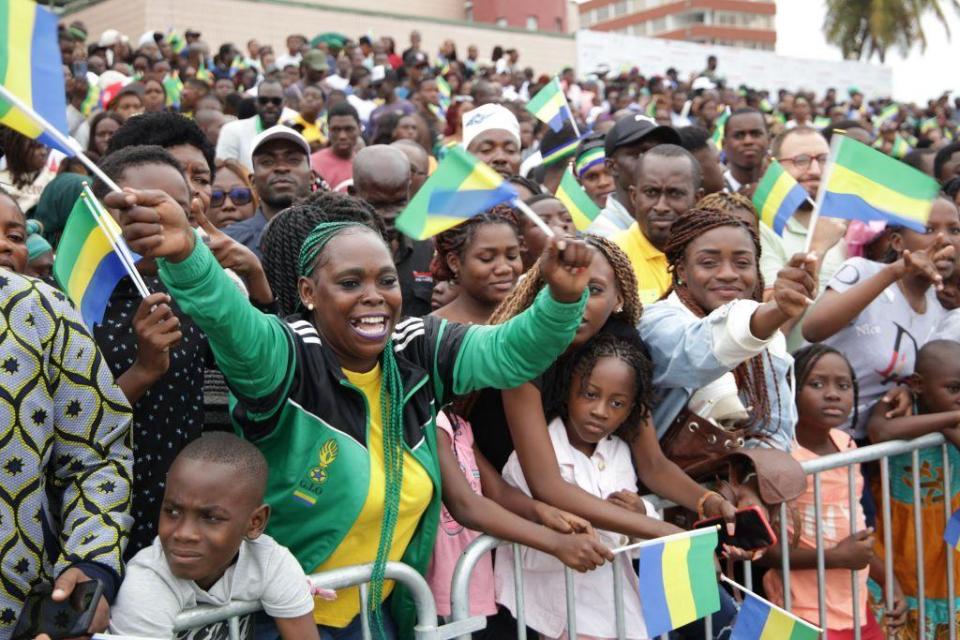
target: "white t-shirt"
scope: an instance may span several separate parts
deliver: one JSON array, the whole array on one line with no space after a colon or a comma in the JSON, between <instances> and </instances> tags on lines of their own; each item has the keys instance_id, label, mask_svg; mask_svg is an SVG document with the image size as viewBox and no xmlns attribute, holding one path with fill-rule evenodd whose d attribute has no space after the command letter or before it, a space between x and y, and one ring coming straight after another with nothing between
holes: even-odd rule
<instances>
[{"instance_id":1,"label":"white t-shirt","mask_svg":"<svg viewBox=\"0 0 960 640\"><path fill-rule=\"evenodd\" d=\"M868 305L851 323L823 342L843 353L850 362L858 378L859 398L857 409L857 423L845 428L855 439L866 436L866 425L871 408L892 387L914 373L917 355L920 349L935 336L935 331L945 314L932 286L926 291L926 313L916 313L910 306L897 283L893 283ZM845 261L829 282L828 288L841 293L884 269L887 265L856 257Z\"/></svg>"},{"instance_id":2,"label":"white t-shirt","mask_svg":"<svg viewBox=\"0 0 960 640\"><path fill-rule=\"evenodd\" d=\"M126 575L111 611L110 633L143 637L172 638L176 615L201 605L224 605L232 601L259 601L267 614L276 618L293 618L312 613L314 606L309 584L302 568L289 550L264 534L254 540L242 542L237 560L207 592L192 581L174 577L167 564L159 538L155 539L152 545L142 550L128 563ZM177 638L227 639L227 622L179 634Z\"/></svg>"}]
</instances>

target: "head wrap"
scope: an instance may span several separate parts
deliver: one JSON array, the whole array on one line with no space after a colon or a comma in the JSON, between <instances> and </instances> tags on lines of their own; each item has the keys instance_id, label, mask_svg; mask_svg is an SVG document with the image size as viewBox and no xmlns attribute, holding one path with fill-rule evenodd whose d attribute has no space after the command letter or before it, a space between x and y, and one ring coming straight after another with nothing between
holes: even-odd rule
<instances>
[{"instance_id":1,"label":"head wrap","mask_svg":"<svg viewBox=\"0 0 960 640\"><path fill-rule=\"evenodd\" d=\"M52 252L52 247L43 237L37 234L31 234L27 237L26 244L28 252L28 261L32 262L34 260L47 253Z\"/></svg>"},{"instance_id":2,"label":"head wrap","mask_svg":"<svg viewBox=\"0 0 960 640\"><path fill-rule=\"evenodd\" d=\"M463 114L462 118L463 126L463 145L466 149L477 136L488 130L497 129L504 130L511 134L519 147L520 141L520 135L519 124L516 117L512 112L498 104L489 103Z\"/></svg>"},{"instance_id":3,"label":"head wrap","mask_svg":"<svg viewBox=\"0 0 960 640\"><path fill-rule=\"evenodd\" d=\"M37 204L33 216L37 220L43 224L43 236L50 244L55 244L63 229L74 204L82 191L84 182L93 183L93 178L73 173L64 173L57 176L44 187Z\"/></svg>"}]
</instances>

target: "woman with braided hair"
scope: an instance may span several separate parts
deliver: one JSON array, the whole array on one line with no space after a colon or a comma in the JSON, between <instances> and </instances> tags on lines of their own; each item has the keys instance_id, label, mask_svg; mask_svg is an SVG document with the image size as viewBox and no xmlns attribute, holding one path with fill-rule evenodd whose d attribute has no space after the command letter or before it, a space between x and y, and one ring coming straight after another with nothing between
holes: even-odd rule
<instances>
[{"instance_id":1,"label":"woman with braided hair","mask_svg":"<svg viewBox=\"0 0 960 640\"><path fill-rule=\"evenodd\" d=\"M790 452L795 438L796 411L788 378L792 363L780 327L802 314L815 295L814 257L797 254L778 275L770 302L762 302L764 284L759 269L760 244L756 231L733 216L714 210L692 209L675 222L665 252L672 277L672 287L665 298L647 307L638 329L651 354L654 365L654 384L662 396L652 414L658 435L661 439L697 391L732 372L741 401L750 413L752 433L773 448Z\"/></svg>"},{"instance_id":2,"label":"woman with braided hair","mask_svg":"<svg viewBox=\"0 0 960 640\"><path fill-rule=\"evenodd\" d=\"M278 316L285 317L295 312L300 301L297 286L299 275L297 266L300 249L310 232L321 222L356 221L376 229L385 237L386 233L381 219L371 205L361 199L337 192L321 191L310 195L302 201L284 210L268 222L261 240L264 270L278 307Z\"/></svg>"},{"instance_id":3,"label":"woman with braided hair","mask_svg":"<svg viewBox=\"0 0 960 640\"><path fill-rule=\"evenodd\" d=\"M437 235L434 239L436 254L431 265L431 271L435 281L448 280L457 284L458 295L451 302L435 312L437 316L455 322L470 324L487 324L492 313L514 288L522 271L521 246L517 216L514 209L506 205L498 205Z\"/></svg>"},{"instance_id":4,"label":"woman with braided hair","mask_svg":"<svg viewBox=\"0 0 960 640\"><path fill-rule=\"evenodd\" d=\"M484 387L513 387L541 373L570 344L582 316L592 250L579 241L553 241L540 267L549 286L526 313L498 327L467 326L432 317L400 319L402 298L390 249L378 232L358 222L323 222L305 239L298 258L301 312L285 320L259 312L234 288L203 243L197 241L182 210L160 192L128 192L107 196L108 205L119 210L125 238L134 252L159 258L160 274L176 302L207 332L214 355L234 394L232 418L240 431L260 448L271 464L266 499L273 509L268 533L292 551L307 572L316 572L359 563L374 563L369 599L376 638L393 638L392 625L382 604L395 588L383 579L387 560L401 560L425 574L437 531L440 507L440 473L435 424L436 410L454 396ZM333 602L317 602L314 616L323 633L341 638L361 637L358 591L348 588ZM414 605L399 586L390 603L400 636L412 636Z\"/></svg>"}]
</instances>

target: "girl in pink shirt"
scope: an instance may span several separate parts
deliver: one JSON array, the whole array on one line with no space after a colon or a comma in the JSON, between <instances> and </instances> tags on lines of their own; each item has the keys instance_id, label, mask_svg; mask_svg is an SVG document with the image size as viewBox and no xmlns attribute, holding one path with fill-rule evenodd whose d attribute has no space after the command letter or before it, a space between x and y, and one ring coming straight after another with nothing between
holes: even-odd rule
<instances>
[{"instance_id":1,"label":"girl in pink shirt","mask_svg":"<svg viewBox=\"0 0 960 640\"><path fill-rule=\"evenodd\" d=\"M855 513L851 515L848 468L841 468L820 472L822 504L819 523L825 548L826 620L820 621L817 576L816 538L818 522L815 512L813 478L809 475L807 491L792 504L793 513L790 545L790 583L793 613L813 623L827 627L827 640L854 639L854 610L859 611L862 640L882 640L884 635L868 604L867 579L872 578L882 585L884 581L883 559L875 554L873 529L866 527L859 499L863 489L863 479L858 466L851 471L855 474ZM857 402L856 376L846 358L837 350L818 343L795 353L796 399L798 412L797 439L792 455L800 462L856 448L852 438L838 428L848 420ZM772 568L764 577L764 586L770 600L782 606L784 600L782 573ZM896 604L886 619L888 630L901 626L905 620L906 605L899 585L895 585ZM768 550L764 561L774 567L780 567L782 548L778 545ZM851 572L855 572L859 586L857 603L852 600Z\"/></svg>"}]
</instances>

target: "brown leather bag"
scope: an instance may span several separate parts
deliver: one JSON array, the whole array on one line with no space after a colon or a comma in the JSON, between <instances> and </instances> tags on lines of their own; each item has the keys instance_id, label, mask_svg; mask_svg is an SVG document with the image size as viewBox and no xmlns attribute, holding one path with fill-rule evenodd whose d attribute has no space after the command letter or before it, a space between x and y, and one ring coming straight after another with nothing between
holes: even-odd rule
<instances>
[{"instance_id":1,"label":"brown leather bag","mask_svg":"<svg viewBox=\"0 0 960 640\"><path fill-rule=\"evenodd\" d=\"M730 454L743 448L748 432L744 427L726 430L685 408L677 417L660 440L660 445L664 455L695 479L715 473L721 468L726 457Z\"/></svg>"}]
</instances>

